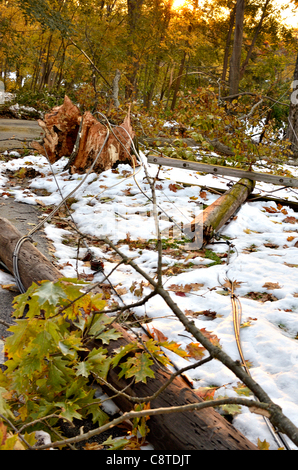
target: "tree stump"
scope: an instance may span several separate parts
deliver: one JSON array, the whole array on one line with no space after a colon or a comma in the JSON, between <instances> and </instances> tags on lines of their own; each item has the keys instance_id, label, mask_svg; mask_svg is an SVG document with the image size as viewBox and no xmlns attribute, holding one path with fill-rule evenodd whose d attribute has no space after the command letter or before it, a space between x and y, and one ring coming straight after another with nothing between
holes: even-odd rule
<instances>
[{"instance_id":1,"label":"tree stump","mask_svg":"<svg viewBox=\"0 0 298 470\"><path fill-rule=\"evenodd\" d=\"M66 168L73 172L84 172L93 164L94 160L98 157L93 169L95 172L99 172L110 169L118 162L127 162L136 166L138 165L135 157L130 153L131 143L135 135L131 125L130 116L130 111L121 125L113 127L100 123L88 110L82 117L78 108L71 101L66 95L63 104L54 108L51 112L45 116L44 120L38 120L38 123L45 133L45 137L42 144L39 142L33 142L31 146L43 155L48 157L52 164L63 156L70 158ZM109 136L105 143L108 132Z\"/></svg>"}]
</instances>

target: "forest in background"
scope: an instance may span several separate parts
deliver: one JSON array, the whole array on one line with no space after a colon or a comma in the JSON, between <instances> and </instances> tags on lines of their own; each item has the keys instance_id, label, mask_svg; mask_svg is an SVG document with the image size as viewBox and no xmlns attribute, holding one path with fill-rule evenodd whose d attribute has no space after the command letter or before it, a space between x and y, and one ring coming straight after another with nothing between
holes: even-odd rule
<instances>
[{"instance_id":1,"label":"forest in background","mask_svg":"<svg viewBox=\"0 0 298 470\"><path fill-rule=\"evenodd\" d=\"M162 137L172 132L178 140L174 156L187 159L197 159L192 150L179 138L189 136L205 149L214 151L214 142L219 141L232 151L228 158L234 165L251 164L264 156L274 161L284 155L289 156L289 144L281 137L288 137L294 154L296 137L289 132L288 118L291 114L293 126L298 126L296 122L296 103L290 103L293 92L290 86L298 73L296 62L297 52L297 31L285 26L281 19L282 8L289 7L289 1L279 8L273 0L222 0L188 1L178 9L173 7L173 0L53 0L0 0L0 70L6 91L14 93L16 102L46 111L61 103L66 93L83 110L100 111L116 122L124 117L130 104L135 131L138 136ZM248 124L252 129L261 123L263 127L256 140L247 135ZM162 127L167 118L179 123L176 129ZM170 156L174 151L171 146L164 152Z\"/></svg>"}]
</instances>

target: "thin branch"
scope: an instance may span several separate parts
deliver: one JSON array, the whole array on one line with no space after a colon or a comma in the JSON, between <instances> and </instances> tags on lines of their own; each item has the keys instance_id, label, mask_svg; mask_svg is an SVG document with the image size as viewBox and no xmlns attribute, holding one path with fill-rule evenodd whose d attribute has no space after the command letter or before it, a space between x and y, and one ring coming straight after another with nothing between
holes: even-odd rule
<instances>
[{"instance_id":1,"label":"thin branch","mask_svg":"<svg viewBox=\"0 0 298 470\"><path fill-rule=\"evenodd\" d=\"M22 442L27 446L29 450L33 450L34 447L30 445L22 435L20 435L18 430L10 420L4 416L5 415L0 414L0 418L8 424L15 433L19 434L19 437Z\"/></svg>"},{"instance_id":2,"label":"thin branch","mask_svg":"<svg viewBox=\"0 0 298 470\"><path fill-rule=\"evenodd\" d=\"M118 390L106 381L93 372L93 374L99 382L102 382L106 386L119 395L123 396L132 402L137 403L145 403L150 402L156 399L173 381L177 376L181 375L185 372L189 370L197 368L211 361L213 358L210 356L202 360L178 370L174 373L172 373L168 380L156 391L153 395L144 397L134 397L123 392ZM169 373L169 370L165 371Z\"/></svg>"}]
</instances>

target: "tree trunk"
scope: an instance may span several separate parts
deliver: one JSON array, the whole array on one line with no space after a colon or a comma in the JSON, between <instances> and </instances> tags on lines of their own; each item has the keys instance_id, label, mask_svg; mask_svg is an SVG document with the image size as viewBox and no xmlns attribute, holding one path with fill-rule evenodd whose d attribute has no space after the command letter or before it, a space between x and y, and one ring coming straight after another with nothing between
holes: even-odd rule
<instances>
[{"instance_id":1,"label":"tree trunk","mask_svg":"<svg viewBox=\"0 0 298 470\"><path fill-rule=\"evenodd\" d=\"M251 44L244 62L241 67L240 72L240 80L242 79L250 59L256 42L259 35L266 15L267 9L268 6L271 0L266 0L266 2L263 8L263 10L262 15L257 27L253 38Z\"/></svg>"},{"instance_id":2,"label":"tree trunk","mask_svg":"<svg viewBox=\"0 0 298 470\"><path fill-rule=\"evenodd\" d=\"M51 262L29 241L25 241L21 246L18 259L18 266L19 274L23 285L27 290L33 282L37 283L43 280L57 281L62 275L59 270L55 268ZM10 272L14 275L13 268L13 253L17 243L23 235L5 218L0 218L0 259L5 265Z\"/></svg>"},{"instance_id":3,"label":"tree trunk","mask_svg":"<svg viewBox=\"0 0 298 470\"><path fill-rule=\"evenodd\" d=\"M182 76L185 64L186 58L186 51L185 51L182 58L179 69L178 74L176 81L173 98L172 99L171 107L171 111L173 111L175 107L177 98L177 96L180 86L182 80Z\"/></svg>"},{"instance_id":4,"label":"tree trunk","mask_svg":"<svg viewBox=\"0 0 298 470\"><path fill-rule=\"evenodd\" d=\"M294 153L294 157L298 157L298 54L297 56L296 63L294 73L293 81L292 85L293 89L291 96L288 120L288 126L287 130L286 137L291 144L289 150Z\"/></svg>"},{"instance_id":5,"label":"tree trunk","mask_svg":"<svg viewBox=\"0 0 298 470\"><path fill-rule=\"evenodd\" d=\"M234 37L233 49L230 63L229 90L229 95L237 94L239 90L240 74L241 53L242 49L243 35L243 27L245 4L245 0L237 0L236 13L236 19Z\"/></svg>"},{"instance_id":6,"label":"tree trunk","mask_svg":"<svg viewBox=\"0 0 298 470\"><path fill-rule=\"evenodd\" d=\"M229 219L247 198L252 191L255 183L249 179L243 178L229 190L203 211L189 224L185 226L183 231L186 236L191 239L195 239L193 243L189 245L189 249L199 249L210 241L214 235Z\"/></svg>"},{"instance_id":7,"label":"tree trunk","mask_svg":"<svg viewBox=\"0 0 298 470\"><path fill-rule=\"evenodd\" d=\"M236 10L236 3L230 13L230 21L228 35L227 35L225 51L224 57L223 68L222 77L222 81L225 82L226 80L226 76L228 68L228 63L230 48L233 30L234 26Z\"/></svg>"}]
</instances>

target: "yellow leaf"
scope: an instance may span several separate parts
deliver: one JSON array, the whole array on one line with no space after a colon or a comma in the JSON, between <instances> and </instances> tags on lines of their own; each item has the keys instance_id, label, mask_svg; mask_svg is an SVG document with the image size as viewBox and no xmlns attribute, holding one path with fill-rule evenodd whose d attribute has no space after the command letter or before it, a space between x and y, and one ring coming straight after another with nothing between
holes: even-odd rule
<instances>
[{"instance_id":1,"label":"yellow leaf","mask_svg":"<svg viewBox=\"0 0 298 470\"><path fill-rule=\"evenodd\" d=\"M259 450L269 450L270 445L266 440L262 441L258 438L258 446Z\"/></svg>"}]
</instances>

